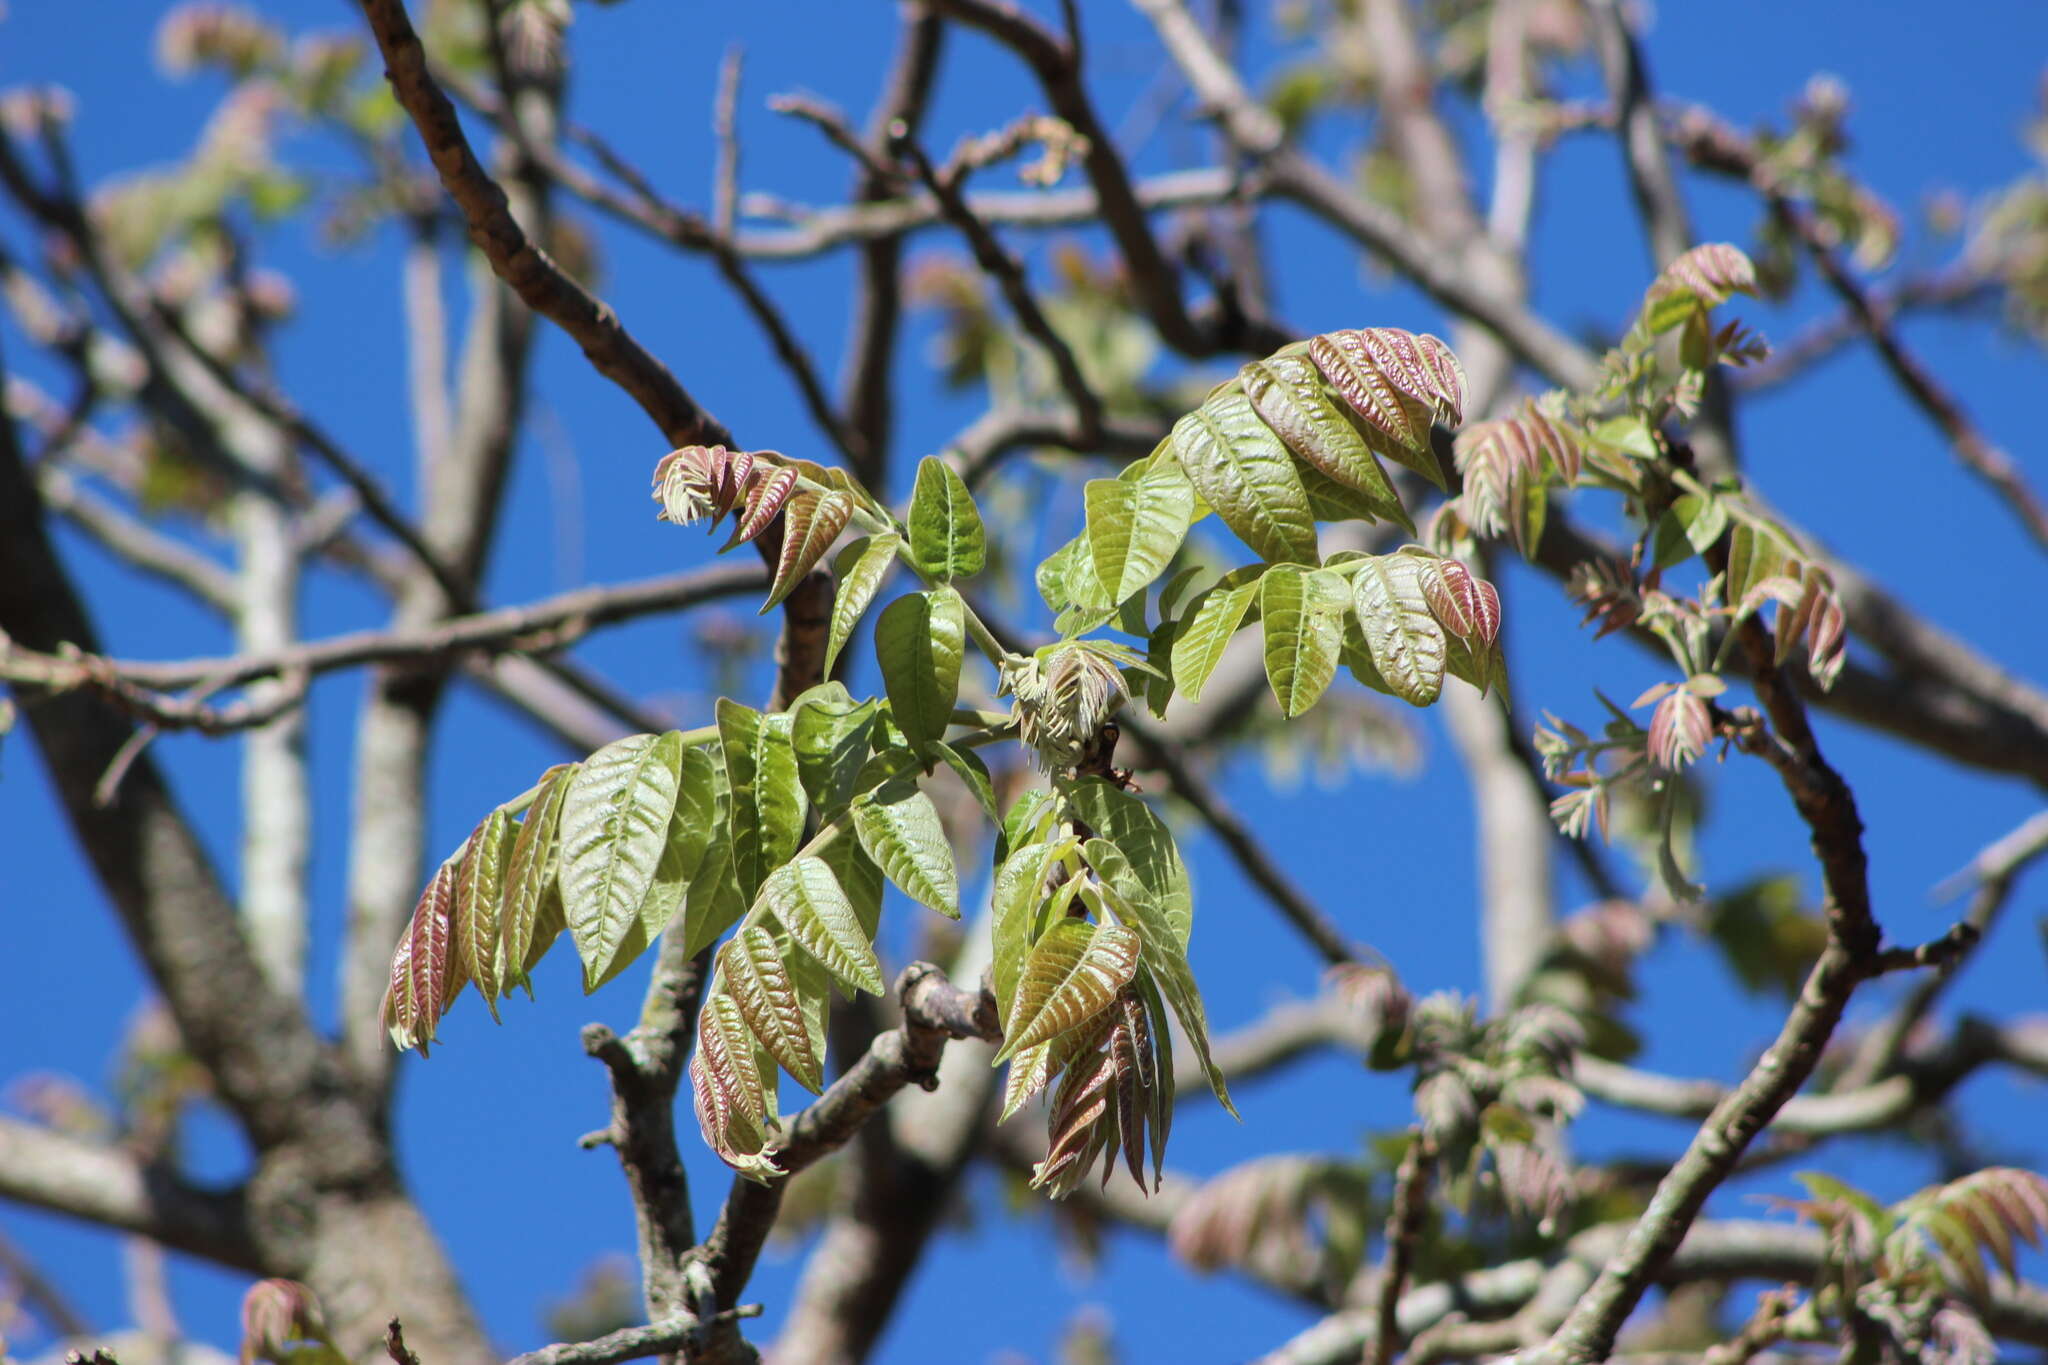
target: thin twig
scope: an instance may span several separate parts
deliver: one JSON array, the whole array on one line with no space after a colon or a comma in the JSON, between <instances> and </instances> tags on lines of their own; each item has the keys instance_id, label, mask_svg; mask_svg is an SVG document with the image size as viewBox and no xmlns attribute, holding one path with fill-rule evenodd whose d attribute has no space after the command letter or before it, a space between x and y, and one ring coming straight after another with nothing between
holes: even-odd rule
<instances>
[{"instance_id":1,"label":"thin twig","mask_svg":"<svg viewBox=\"0 0 2048 1365\"><path fill-rule=\"evenodd\" d=\"M1411 1130L1408 1146L1397 1169L1392 1200L1386 1221L1384 1254L1376 1289L1376 1324L1366 1365L1391 1365L1399 1338L1398 1307L1413 1261L1428 1205L1427 1191L1435 1160L1434 1146L1418 1127Z\"/></svg>"}]
</instances>

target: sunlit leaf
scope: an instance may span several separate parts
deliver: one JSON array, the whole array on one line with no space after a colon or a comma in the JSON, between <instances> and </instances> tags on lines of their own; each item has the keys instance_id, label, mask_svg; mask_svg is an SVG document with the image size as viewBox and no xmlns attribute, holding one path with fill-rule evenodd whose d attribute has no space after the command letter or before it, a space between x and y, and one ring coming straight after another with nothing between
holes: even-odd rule
<instances>
[{"instance_id":1,"label":"sunlit leaf","mask_svg":"<svg viewBox=\"0 0 2048 1365\"><path fill-rule=\"evenodd\" d=\"M506 866L517 830L501 807L490 812L471 834L456 875L453 896L453 927L460 971L476 984L494 1020L498 1018L496 1003L505 981L500 922L504 907Z\"/></svg>"},{"instance_id":2,"label":"sunlit leaf","mask_svg":"<svg viewBox=\"0 0 2048 1365\"><path fill-rule=\"evenodd\" d=\"M1127 928L1063 918L1038 939L1024 963L998 1063L1019 1050L1045 1041L1083 1023L1104 1009L1136 971L1140 947L1138 934Z\"/></svg>"},{"instance_id":3,"label":"sunlit leaf","mask_svg":"<svg viewBox=\"0 0 2048 1365\"><path fill-rule=\"evenodd\" d=\"M918 465L908 517L911 556L922 572L943 583L980 573L986 558L984 527L970 493L958 472L937 456L926 456Z\"/></svg>"},{"instance_id":4,"label":"sunlit leaf","mask_svg":"<svg viewBox=\"0 0 2048 1365\"><path fill-rule=\"evenodd\" d=\"M804 856L775 869L763 883L757 905L766 909L789 932L794 941L839 980L856 989L879 995L883 988L880 963L848 897L828 865L816 856Z\"/></svg>"},{"instance_id":5,"label":"sunlit leaf","mask_svg":"<svg viewBox=\"0 0 2048 1365\"><path fill-rule=\"evenodd\" d=\"M1198 598L1188 619L1174 640L1169 657L1174 687L1190 701L1197 701L1260 590L1256 572L1232 585L1227 577Z\"/></svg>"},{"instance_id":6,"label":"sunlit leaf","mask_svg":"<svg viewBox=\"0 0 2048 1365\"><path fill-rule=\"evenodd\" d=\"M1146 588L1166 567L1181 544L1192 521L1195 507L1195 489L1179 465L1168 458L1149 461L1137 479L1096 479L1085 485L1086 533L1096 578L1112 601L1120 603Z\"/></svg>"},{"instance_id":7,"label":"sunlit leaf","mask_svg":"<svg viewBox=\"0 0 2048 1365\"><path fill-rule=\"evenodd\" d=\"M1413 524L1352 413L1331 396L1316 366L1305 353L1284 353L1244 366L1239 379L1255 411L1298 457L1327 478L1357 493L1370 517L1397 522L1413 532Z\"/></svg>"},{"instance_id":8,"label":"sunlit leaf","mask_svg":"<svg viewBox=\"0 0 2048 1365\"><path fill-rule=\"evenodd\" d=\"M837 491L804 491L790 499L783 511L782 539L770 592L761 610L762 615L783 601L827 553L848 523L854 506L851 496Z\"/></svg>"},{"instance_id":9,"label":"sunlit leaf","mask_svg":"<svg viewBox=\"0 0 2048 1365\"><path fill-rule=\"evenodd\" d=\"M1433 419L1455 426L1462 418L1464 376L1453 354L1437 338L1388 327L1331 332L1310 339L1308 355L1330 385L1362 419L1362 430L1375 451L1410 468L1441 488L1447 487L1443 472L1430 444L1430 432Z\"/></svg>"},{"instance_id":10,"label":"sunlit leaf","mask_svg":"<svg viewBox=\"0 0 2048 1365\"><path fill-rule=\"evenodd\" d=\"M507 973L525 977L539 956L534 948L544 949L555 935L539 933L542 906L551 902L559 906L559 824L563 803L578 765L558 765L543 775L537 793L520 826L506 863L504 908L500 918L502 953Z\"/></svg>"},{"instance_id":11,"label":"sunlit leaf","mask_svg":"<svg viewBox=\"0 0 2048 1365\"><path fill-rule=\"evenodd\" d=\"M1375 668L1396 695L1416 706L1428 706L1439 695L1446 666L1444 632L1431 612L1420 581L1424 562L1413 555L1395 554L1368 558L1358 566L1352 581L1357 618Z\"/></svg>"},{"instance_id":12,"label":"sunlit leaf","mask_svg":"<svg viewBox=\"0 0 2048 1365\"><path fill-rule=\"evenodd\" d=\"M894 722L914 746L944 737L956 699L965 645L964 605L956 592L947 586L932 591L907 594L891 602L877 621L874 643Z\"/></svg>"},{"instance_id":13,"label":"sunlit leaf","mask_svg":"<svg viewBox=\"0 0 2048 1365\"><path fill-rule=\"evenodd\" d=\"M1185 949L1191 933L1193 898L1189 874L1167 826L1141 798L1097 778L1074 783L1067 791L1074 814L1100 838L1118 849L1153 901L1158 904L1172 926L1175 942Z\"/></svg>"},{"instance_id":14,"label":"sunlit leaf","mask_svg":"<svg viewBox=\"0 0 2048 1365\"><path fill-rule=\"evenodd\" d=\"M807 800L793 744L793 721L787 714L766 715L721 697L715 708L731 808L730 833L734 866L743 897L752 898L769 872L792 856L802 838Z\"/></svg>"},{"instance_id":15,"label":"sunlit leaf","mask_svg":"<svg viewBox=\"0 0 2048 1365\"><path fill-rule=\"evenodd\" d=\"M844 807L856 791L856 780L871 751L880 704L872 699L856 702L841 684L830 681L799 696L790 706L792 744L801 779L812 806L827 818Z\"/></svg>"},{"instance_id":16,"label":"sunlit leaf","mask_svg":"<svg viewBox=\"0 0 2048 1365\"><path fill-rule=\"evenodd\" d=\"M1285 716L1291 719L1312 707L1334 678L1343 636L1343 621L1350 590L1338 575L1327 570L1305 570L1293 565L1276 565L1266 571L1260 586L1266 675Z\"/></svg>"},{"instance_id":17,"label":"sunlit leaf","mask_svg":"<svg viewBox=\"0 0 2048 1365\"><path fill-rule=\"evenodd\" d=\"M1175 452L1200 495L1238 537L1267 560L1316 563L1318 551L1314 519L1292 457L1278 436L1263 422L1241 391L1216 395L1177 422L1171 434Z\"/></svg>"},{"instance_id":18,"label":"sunlit leaf","mask_svg":"<svg viewBox=\"0 0 2048 1365\"><path fill-rule=\"evenodd\" d=\"M838 583L829 626L827 646L821 672L829 677L839 655L884 582L896 559L901 540L893 532L854 540L835 559L835 573Z\"/></svg>"},{"instance_id":19,"label":"sunlit leaf","mask_svg":"<svg viewBox=\"0 0 2048 1365\"><path fill-rule=\"evenodd\" d=\"M756 924L742 929L719 952L719 968L726 988L753 1033L790 1075L815 1094L822 1090L822 1059L814 1048L795 985L777 947L775 934Z\"/></svg>"},{"instance_id":20,"label":"sunlit leaf","mask_svg":"<svg viewBox=\"0 0 2048 1365\"><path fill-rule=\"evenodd\" d=\"M634 924L660 862L677 797L682 747L676 731L659 735L637 735L618 740L590 755L570 783L560 818L561 883L568 926L584 964L586 985L593 985L612 963L629 925Z\"/></svg>"},{"instance_id":21,"label":"sunlit leaf","mask_svg":"<svg viewBox=\"0 0 2048 1365\"><path fill-rule=\"evenodd\" d=\"M910 780L898 780L886 784L854 803L853 814L859 841L892 882L912 898L943 915L960 918L958 880L951 846L932 800Z\"/></svg>"}]
</instances>

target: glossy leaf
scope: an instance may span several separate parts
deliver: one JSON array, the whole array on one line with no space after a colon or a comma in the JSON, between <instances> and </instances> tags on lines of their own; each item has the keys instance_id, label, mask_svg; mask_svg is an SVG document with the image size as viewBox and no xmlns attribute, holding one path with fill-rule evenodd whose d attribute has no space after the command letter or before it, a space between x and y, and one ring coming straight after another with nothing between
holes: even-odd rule
<instances>
[{"instance_id":1,"label":"glossy leaf","mask_svg":"<svg viewBox=\"0 0 2048 1365\"><path fill-rule=\"evenodd\" d=\"M996 803L993 779L987 765L973 749L939 741L930 747L951 770L976 801L992 824L1001 825L1002 815Z\"/></svg>"},{"instance_id":2,"label":"glossy leaf","mask_svg":"<svg viewBox=\"0 0 2048 1365\"><path fill-rule=\"evenodd\" d=\"M496 1002L506 982L500 924L505 896L505 869L517 830L502 808L492 810L470 835L454 881L452 915L459 972L475 982L495 1022L498 1017Z\"/></svg>"},{"instance_id":3,"label":"glossy leaf","mask_svg":"<svg viewBox=\"0 0 2048 1365\"><path fill-rule=\"evenodd\" d=\"M761 609L762 615L782 602L829 551L849 521L854 506L852 497L839 491L804 491L791 498L783 511L782 539L770 592Z\"/></svg>"},{"instance_id":4,"label":"glossy leaf","mask_svg":"<svg viewBox=\"0 0 2048 1365\"><path fill-rule=\"evenodd\" d=\"M1305 353L1283 353L1245 366L1239 374L1245 394L1258 414L1300 459L1329 479L1361 495L1364 509L1377 518L1395 521L1413 530L1412 522L1353 415L1331 395L1314 363Z\"/></svg>"},{"instance_id":5,"label":"glossy leaf","mask_svg":"<svg viewBox=\"0 0 2048 1365\"><path fill-rule=\"evenodd\" d=\"M815 1049L796 987L778 949L775 935L760 925L746 927L725 944L718 956L720 974L727 990L754 1035L788 1073L813 1093L822 1092L822 1058Z\"/></svg>"},{"instance_id":6,"label":"glossy leaf","mask_svg":"<svg viewBox=\"0 0 2048 1365\"><path fill-rule=\"evenodd\" d=\"M1361 430L1376 451L1408 467L1443 489L1448 485L1431 445L1430 432L1434 418L1455 426L1462 418L1463 374L1451 352L1438 339L1389 327L1325 333L1310 339L1308 355L1330 385L1361 419Z\"/></svg>"},{"instance_id":7,"label":"glossy leaf","mask_svg":"<svg viewBox=\"0 0 2048 1365\"><path fill-rule=\"evenodd\" d=\"M923 573L943 583L980 573L986 561L985 530L970 493L960 475L947 462L935 456L926 456L918 465L908 517L909 541L912 559Z\"/></svg>"},{"instance_id":8,"label":"glossy leaf","mask_svg":"<svg viewBox=\"0 0 2048 1365\"><path fill-rule=\"evenodd\" d=\"M697 1043L689 1067L696 1111L704 1136L721 1158L745 1171L763 1150L769 1110L768 1091L756 1060L756 1044L737 1005L724 990L714 990L707 995L699 1014Z\"/></svg>"},{"instance_id":9,"label":"glossy leaf","mask_svg":"<svg viewBox=\"0 0 2048 1365\"><path fill-rule=\"evenodd\" d=\"M828 865L818 857L806 855L775 869L762 885L756 907L765 908L789 932L793 940L839 980L856 989L879 995L883 989L880 962L847 896Z\"/></svg>"},{"instance_id":10,"label":"glossy leaf","mask_svg":"<svg viewBox=\"0 0 2048 1365\"><path fill-rule=\"evenodd\" d=\"M500 921L502 955L508 971L525 977L537 959L536 946L544 949L553 936L539 933L543 906L552 903L559 908L559 824L563 803L579 765L558 765L543 775L537 793L518 830L504 870L505 899Z\"/></svg>"},{"instance_id":11,"label":"glossy leaf","mask_svg":"<svg viewBox=\"0 0 2048 1365\"><path fill-rule=\"evenodd\" d=\"M857 789L857 779L872 750L880 704L872 699L856 702L841 684L830 681L801 695L790 707L792 745L802 783L811 805L827 818L844 807Z\"/></svg>"},{"instance_id":12,"label":"glossy leaf","mask_svg":"<svg viewBox=\"0 0 2048 1365\"><path fill-rule=\"evenodd\" d=\"M685 955L691 957L714 944L723 933L746 914L748 905L735 864L735 854L730 837L721 833L709 844L685 895L682 913Z\"/></svg>"},{"instance_id":13,"label":"glossy leaf","mask_svg":"<svg viewBox=\"0 0 2048 1365\"><path fill-rule=\"evenodd\" d=\"M1019 978L999 1062L1022 1049L1036 1045L1081 1025L1105 1008L1136 971L1140 948L1139 934L1121 926L1097 925L1079 919L1063 918L1048 928L1032 947Z\"/></svg>"},{"instance_id":14,"label":"glossy leaf","mask_svg":"<svg viewBox=\"0 0 2048 1365\"><path fill-rule=\"evenodd\" d=\"M912 898L943 915L956 919L960 917L958 880L952 850L934 803L910 780L888 782L853 805L853 818L859 842L892 882Z\"/></svg>"},{"instance_id":15,"label":"glossy leaf","mask_svg":"<svg viewBox=\"0 0 2048 1365\"><path fill-rule=\"evenodd\" d=\"M827 648L821 671L829 678L840 653L883 584L896 560L901 539L892 532L856 539L843 549L833 565L838 583L828 630Z\"/></svg>"},{"instance_id":16,"label":"glossy leaf","mask_svg":"<svg viewBox=\"0 0 2048 1365\"><path fill-rule=\"evenodd\" d=\"M1241 540L1268 561L1316 563L1318 551L1315 525L1308 498L1287 448L1241 392L1229 392L1212 398L1177 422L1171 437L1179 461L1203 499Z\"/></svg>"},{"instance_id":17,"label":"glossy leaf","mask_svg":"<svg viewBox=\"0 0 2048 1365\"><path fill-rule=\"evenodd\" d=\"M964 605L951 587L931 591L907 594L890 603L876 623L875 647L894 721L914 746L944 737L956 699L965 645Z\"/></svg>"},{"instance_id":18,"label":"glossy leaf","mask_svg":"<svg viewBox=\"0 0 2048 1365\"><path fill-rule=\"evenodd\" d=\"M1084 490L1087 540L1095 575L1111 601L1121 603L1143 590L1162 573L1183 541L1195 513L1195 491L1186 474L1173 460L1161 459L1149 462L1137 478L1089 480Z\"/></svg>"},{"instance_id":19,"label":"glossy leaf","mask_svg":"<svg viewBox=\"0 0 2048 1365\"><path fill-rule=\"evenodd\" d=\"M1174 687L1190 701L1198 701L1210 675L1217 667L1252 603L1260 595L1260 580L1256 574L1232 585L1228 577L1201 595L1173 643L1169 656Z\"/></svg>"},{"instance_id":20,"label":"glossy leaf","mask_svg":"<svg viewBox=\"0 0 2048 1365\"><path fill-rule=\"evenodd\" d=\"M1037 917L1048 896L1047 879L1056 863L1077 846L1072 839L1025 844L1012 851L999 867L991 895L992 943L991 977L1000 1018L1009 1019L1014 1002L1016 987L1035 935Z\"/></svg>"},{"instance_id":21,"label":"glossy leaf","mask_svg":"<svg viewBox=\"0 0 2048 1365\"><path fill-rule=\"evenodd\" d=\"M665 847L678 792L682 746L676 731L660 735L632 735L601 748L586 761L570 783L560 819L561 883L568 925L584 965L586 985L594 985L611 964L653 881Z\"/></svg>"},{"instance_id":22,"label":"glossy leaf","mask_svg":"<svg viewBox=\"0 0 2048 1365\"><path fill-rule=\"evenodd\" d=\"M1073 813L1100 838L1118 849L1150 897L1158 903L1173 929L1174 941L1185 949L1191 933L1193 895L1187 870L1167 826L1141 798L1097 778L1074 783L1067 793Z\"/></svg>"},{"instance_id":23,"label":"glossy leaf","mask_svg":"<svg viewBox=\"0 0 2048 1365\"><path fill-rule=\"evenodd\" d=\"M1396 695L1416 706L1428 706L1439 696L1446 667L1445 633L1432 614L1420 581L1424 563L1418 556L1397 554L1369 558L1361 563L1352 578L1356 615L1375 668Z\"/></svg>"},{"instance_id":24,"label":"glossy leaf","mask_svg":"<svg viewBox=\"0 0 2048 1365\"><path fill-rule=\"evenodd\" d=\"M1265 668L1269 683L1285 717L1292 719L1311 708L1334 679L1343 637L1343 621L1350 590L1338 575L1327 570L1305 570L1293 565L1275 565L1264 574L1260 587Z\"/></svg>"},{"instance_id":25,"label":"glossy leaf","mask_svg":"<svg viewBox=\"0 0 2048 1365\"><path fill-rule=\"evenodd\" d=\"M808 804L792 740L793 723L789 715L766 715L721 697L715 707L731 809L729 824L734 866L742 895L751 900L770 871L788 860L800 843Z\"/></svg>"}]
</instances>

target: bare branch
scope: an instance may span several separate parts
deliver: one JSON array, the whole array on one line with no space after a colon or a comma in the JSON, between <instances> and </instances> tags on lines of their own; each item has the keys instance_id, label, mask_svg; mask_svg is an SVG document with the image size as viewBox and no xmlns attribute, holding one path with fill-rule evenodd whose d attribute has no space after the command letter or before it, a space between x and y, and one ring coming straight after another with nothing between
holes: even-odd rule
<instances>
[{"instance_id":1,"label":"bare branch","mask_svg":"<svg viewBox=\"0 0 2048 1365\"><path fill-rule=\"evenodd\" d=\"M1399 1338L1398 1307L1414 1257L1428 1205L1428 1184L1434 1168L1435 1148L1419 1128L1411 1129L1408 1147L1397 1169L1393 1195L1386 1222L1384 1255L1376 1288L1376 1327L1366 1365L1391 1365Z\"/></svg>"},{"instance_id":2,"label":"bare branch","mask_svg":"<svg viewBox=\"0 0 2048 1365\"><path fill-rule=\"evenodd\" d=\"M686 1314L670 1317L650 1325L625 1328L589 1341L551 1345L512 1358L506 1365L614 1365L618 1362L674 1352L690 1343L713 1324L758 1317L762 1311L761 1305L743 1305L726 1311L701 1317Z\"/></svg>"}]
</instances>

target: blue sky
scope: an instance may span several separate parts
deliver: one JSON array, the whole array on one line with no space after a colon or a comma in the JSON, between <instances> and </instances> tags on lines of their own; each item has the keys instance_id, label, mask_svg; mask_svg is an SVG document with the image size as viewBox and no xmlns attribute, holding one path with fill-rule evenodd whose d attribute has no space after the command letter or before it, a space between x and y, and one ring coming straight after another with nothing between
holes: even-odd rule
<instances>
[{"instance_id":1,"label":"blue sky","mask_svg":"<svg viewBox=\"0 0 2048 1365\"><path fill-rule=\"evenodd\" d=\"M399 1125L406 1168L499 1342L510 1351L540 1344L539 1310L600 1254L631 1250L631 1218L613 1159L573 1145L604 1117L604 1080L575 1041L585 1020L631 1021L641 971L584 1000L565 961L542 969L539 1000L492 1029L471 1001L450 1018L432 1062L404 1062ZM1912 220L1928 192L1996 186L2028 166L2019 136L2048 56L2048 7L2018 2L1969 7L1970 23L1936 24L1919 4L1730 2L1660 6L1650 44L1654 78L1672 96L1709 102L1739 125L1777 118L1815 70L1839 75L1853 96L1854 168ZM1740 413L1749 470L1776 504L1917 607L2024 676L2048 678L2035 549L1860 349ZM814 203L844 192L847 168L812 132L765 112L767 94L804 88L864 112L894 44L893 6L714 6L640 3L577 9L573 107L679 200L706 203L711 175L709 113L719 53L732 41L747 51L744 186ZM1074 1311L1104 1303L1130 1361L1242 1359L1306 1324L1303 1312L1222 1278L1195 1281L1146 1237L1117 1236L1092 1275L1063 1263L1040 1211L1012 1219L983 1197L970 1230L944 1237L913 1286L879 1357L985 1359L1009 1348L1042 1359ZM1232 766L1222 783L1308 892L1422 990L1478 986L1469 796L1447 743L1425 715L1426 763L1411 781L1362 776L1338 792L1269 789L1254 762ZM0 749L1 1076L63 1070L101 1091L143 981L52 802L32 745L19 735ZM645 487L660 435L557 334L543 333L532 424L487 595L506 603L701 562L709 547L652 521ZM333 252L295 223L265 237L262 256L295 278L300 313L278 345L282 378L301 404L399 489L410 470L394 234ZM77 156L89 179L185 153L220 90L210 81L167 83L151 64L158 4L98 0L89 27L76 6L17 0L0 26L0 85L57 81L78 97ZM2021 782L1978 777L1823 717L1820 736L1862 802L1878 912L1899 940L1930 937L1948 922L1928 888L2041 803ZM624 320L745 443L823 455L787 381L706 267L604 227L604 290ZM1609 139L1569 140L1548 163L1535 232L1535 298L1563 326L1613 322L1635 304L1650 269ZM1401 1082L1328 1061L1244 1088L1241 1126L1199 1103L1175 1126L1174 1164L1199 1174L1282 1149L1353 1150L1361 1135L1406 1121ZM1220 1030L1314 988L1317 964L1199 832L1187 833L1199 894L1194 963ZM1778 1022L1777 1003L1742 997L1705 944L1672 939L1643 968L1646 1065L1732 1079ZM1612 640L1595 647L1550 583L1516 570L1505 577L1521 725L1543 709L1591 719L1594 686L1626 699L1663 675L1649 658ZM1360 267L1352 248L1290 210L1270 220L1280 314L1300 333L1364 324L1443 329L1432 305ZM533 728L467 692L446 713L434 752L431 846L453 847L477 816L562 756ZM1978 324L1917 320L1905 328L1985 428L2043 483L2048 467L2032 447L2044 374L2038 349ZM331 1020L358 675L323 679L311 701L316 790L314 1007ZM1803 837L1774 781L1754 763L1710 769L1714 820L1703 842L1705 878L1724 890L1758 871L1788 869L1815 885ZM174 658L232 647L220 626L68 534L62 542L117 655ZM689 625L668 618L605 632L580 651L630 689L702 724L710 708L688 658ZM930 123L936 147L1043 104L1007 53L957 34ZM124 1321L116 1241L33 1212L0 1207L0 1231L23 1245L96 1320ZM1986 1011L2022 1009L2044 998L2037 886L2027 886L1951 1001ZM1086 5L1098 98L1113 128L1155 91L1161 56L1133 10ZM237 841L233 745L173 736L154 746L226 867ZM843 257L764 273L829 375L846 329L850 276ZM974 404L927 383L928 321L906 338L895 468L906 470L974 415ZM2043 1103L2038 1087L1982 1075L1963 1089L1961 1110L2001 1155ZM194 1335L232 1346L239 1280L180 1263L177 1302ZM1927 1166L1879 1143L1835 1143L1829 1169L1895 1198L1927 1181ZM1677 1150L1684 1128L1596 1109L1579 1127L1582 1152ZM382 623L383 606L362 590L323 575L308 589L308 628L322 634ZM1746 241L1756 208L1736 191L1694 185L1690 196L1701 234ZM1190 164L1208 145L1177 106L1136 159L1144 171ZM1829 307L1810 287L1782 308L1744 302L1740 315L1780 339ZM199 1120L192 1148L202 1173L231 1178L242 1158L225 1124ZM265 6L295 30L353 23L351 7L307 0ZM702 1222L727 1183L715 1159L691 1138L686 1147ZM797 1263L770 1256L748 1294L778 1311ZM0 234L24 246L20 223L0 214ZM1755 1212L1733 1189L1716 1210ZM1276 56L1262 30L1254 63Z\"/></svg>"}]
</instances>

